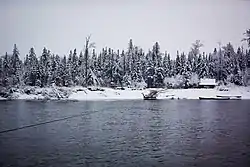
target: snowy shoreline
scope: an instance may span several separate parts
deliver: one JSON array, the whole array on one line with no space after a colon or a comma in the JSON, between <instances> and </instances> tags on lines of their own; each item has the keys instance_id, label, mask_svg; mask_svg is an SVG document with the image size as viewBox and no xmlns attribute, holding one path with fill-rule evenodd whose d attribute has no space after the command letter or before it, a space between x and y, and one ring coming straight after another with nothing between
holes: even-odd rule
<instances>
[{"instance_id":1,"label":"snowy shoreline","mask_svg":"<svg viewBox=\"0 0 250 167\"><path fill-rule=\"evenodd\" d=\"M39 88L30 87L26 87L22 89L15 89L11 95L11 97L7 98L0 97L0 100L13 100L17 99L28 100L58 100L81 101L91 101L114 100L138 100L143 99L142 93L147 94L151 89L138 90L134 90L130 88L126 88L125 90L120 90L109 88L102 88L101 87L102 91L92 91L84 87L74 87L70 88L66 87ZM219 87L212 89L157 89L162 91L156 99L199 99L199 97L214 97L218 95L229 96L242 96L242 99L250 99L250 87L241 87L236 86L232 87L228 87L228 91L219 91Z\"/></svg>"}]
</instances>

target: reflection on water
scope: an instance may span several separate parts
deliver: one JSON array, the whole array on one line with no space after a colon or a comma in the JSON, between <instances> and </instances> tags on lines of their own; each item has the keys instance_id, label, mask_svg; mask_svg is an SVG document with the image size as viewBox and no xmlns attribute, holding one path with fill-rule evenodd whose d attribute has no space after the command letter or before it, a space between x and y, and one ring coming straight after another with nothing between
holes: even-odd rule
<instances>
[{"instance_id":1,"label":"reflection on water","mask_svg":"<svg viewBox=\"0 0 250 167\"><path fill-rule=\"evenodd\" d=\"M0 166L196 166L248 166L249 162L250 148L250 118L249 101L209 101L189 100L169 101L165 100L151 101L144 101L136 100L134 101L72 102L50 101L51 102L28 101L10 101L0 102L0 131L40 122L44 122L73 115L82 113L82 116L77 117L62 121L43 125L36 127L0 134Z\"/></svg>"}]
</instances>

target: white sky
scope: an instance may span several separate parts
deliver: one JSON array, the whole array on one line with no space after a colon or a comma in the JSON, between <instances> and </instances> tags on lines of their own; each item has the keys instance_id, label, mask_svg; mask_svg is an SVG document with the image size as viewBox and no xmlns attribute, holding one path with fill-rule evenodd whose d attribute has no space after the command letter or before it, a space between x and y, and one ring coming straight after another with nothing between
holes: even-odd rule
<instances>
[{"instance_id":1,"label":"white sky","mask_svg":"<svg viewBox=\"0 0 250 167\"><path fill-rule=\"evenodd\" d=\"M68 55L69 51L76 48L78 52L83 49L85 37L89 34L92 34L92 41L96 43L96 48L98 52L105 46L115 49L127 49L129 38L132 38L135 45L142 47L146 51L152 48L153 44L158 41L161 48L161 52L168 51L174 56L177 50L186 52L190 50L191 43L198 39L205 45L202 51L212 52L214 47L217 47L220 40L224 44L231 42L235 47L243 45L241 40L246 29L250 28L250 1L246 0L123 0L67 0L0 0L0 56L6 52L12 52L13 45L16 43L23 58L26 55L31 47L35 47L36 54L40 55L43 47L46 47L54 53L61 55Z\"/></svg>"}]
</instances>

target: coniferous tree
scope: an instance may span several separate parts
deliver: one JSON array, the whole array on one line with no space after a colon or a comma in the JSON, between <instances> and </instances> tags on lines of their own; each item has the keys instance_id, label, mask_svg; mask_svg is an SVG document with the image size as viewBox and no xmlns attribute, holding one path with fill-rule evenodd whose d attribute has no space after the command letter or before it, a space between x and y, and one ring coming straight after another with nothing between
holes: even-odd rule
<instances>
[{"instance_id":1,"label":"coniferous tree","mask_svg":"<svg viewBox=\"0 0 250 167\"><path fill-rule=\"evenodd\" d=\"M177 75L181 75L182 67L180 58L179 53L177 50L177 54L175 62L175 74Z\"/></svg>"},{"instance_id":2,"label":"coniferous tree","mask_svg":"<svg viewBox=\"0 0 250 167\"><path fill-rule=\"evenodd\" d=\"M71 72L73 84L74 85L78 84L76 78L78 74L78 58L77 53L75 48L72 56L72 61Z\"/></svg>"},{"instance_id":3,"label":"coniferous tree","mask_svg":"<svg viewBox=\"0 0 250 167\"><path fill-rule=\"evenodd\" d=\"M216 72L215 59L211 53L210 53L208 57L208 78L216 79Z\"/></svg>"},{"instance_id":4,"label":"coniferous tree","mask_svg":"<svg viewBox=\"0 0 250 167\"><path fill-rule=\"evenodd\" d=\"M223 47L222 55L223 55L221 59L220 58L221 62L221 67L222 65L221 72L221 78L222 76L221 80L226 84L228 82L228 78L229 80L231 79L227 77L230 76L228 75L233 73L234 62L235 54L233 46L232 47L231 43L228 43L227 45Z\"/></svg>"},{"instance_id":5,"label":"coniferous tree","mask_svg":"<svg viewBox=\"0 0 250 167\"><path fill-rule=\"evenodd\" d=\"M10 70L12 82L11 85L16 85L20 84L20 78L21 80L20 76L21 78L20 74L21 75L20 71L21 73L22 64L21 60L19 58L19 52L15 43L13 50L13 53L11 57L10 64Z\"/></svg>"},{"instance_id":6,"label":"coniferous tree","mask_svg":"<svg viewBox=\"0 0 250 167\"><path fill-rule=\"evenodd\" d=\"M84 86L85 82L85 60L84 56L82 52L80 52L78 63L78 73L77 78L79 85Z\"/></svg>"},{"instance_id":7,"label":"coniferous tree","mask_svg":"<svg viewBox=\"0 0 250 167\"><path fill-rule=\"evenodd\" d=\"M163 76L167 77L171 77L173 73L172 69L173 71L171 63L170 54L166 54L168 53L166 51L163 59L163 68L165 72L164 74L166 74Z\"/></svg>"},{"instance_id":8,"label":"coniferous tree","mask_svg":"<svg viewBox=\"0 0 250 167\"><path fill-rule=\"evenodd\" d=\"M126 57L126 72L129 77L130 79L131 77L134 66L134 46L132 40L133 39L130 39L128 47L128 49Z\"/></svg>"},{"instance_id":9,"label":"coniferous tree","mask_svg":"<svg viewBox=\"0 0 250 167\"><path fill-rule=\"evenodd\" d=\"M3 81L3 86L6 87L11 86L10 75L11 71L10 62L10 57L7 53L7 51L3 59L3 79L2 83Z\"/></svg>"},{"instance_id":10,"label":"coniferous tree","mask_svg":"<svg viewBox=\"0 0 250 167\"><path fill-rule=\"evenodd\" d=\"M68 74L69 72L67 68L67 59L65 54L64 56L61 60L60 65L60 70L59 72L62 79L61 84L63 86L68 86L69 78L68 80L69 74Z\"/></svg>"},{"instance_id":11,"label":"coniferous tree","mask_svg":"<svg viewBox=\"0 0 250 167\"><path fill-rule=\"evenodd\" d=\"M247 49L246 51L246 60L247 68L250 68L250 49L249 52Z\"/></svg>"},{"instance_id":12,"label":"coniferous tree","mask_svg":"<svg viewBox=\"0 0 250 167\"><path fill-rule=\"evenodd\" d=\"M73 54L71 50L70 49L69 57L68 55L66 66L66 75L65 86L68 86L69 87L73 85L72 73L73 69L73 58L72 60Z\"/></svg>"},{"instance_id":13,"label":"coniferous tree","mask_svg":"<svg viewBox=\"0 0 250 167\"><path fill-rule=\"evenodd\" d=\"M53 83L57 86L61 86L63 85L62 80L62 76L60 75L61 73L61 60L59 56L59 55L54 56L53 54L52 63L52 83Z\"/></svg>"},{"instance_id":14,"label":"coniferous tree","mask_svg":"<svg viewBox=\"0 0 250 167\"><path fill-rule=\"evenodd\" d=\"M153 54L151 50L149 50L146 56L146 63L147 61L146 65L145 78L146 84L147 82L147 87L150 88L155 87L155 77L154 79L155 75L155 69L156 71L153 58L152 54Z\"/></svg>"},{"instance_id":15,"label":"coniferous tree","mask_svg":"<svg viewBox=\"0 0 250 167\"><path fill-rule=\"evenodd\" d=\"M27 55L24 63L24 71L25 69L24 76L24 83L27 85L34 86L38 86L35 84L39 81L36 80L40 80L39 66L37 58L35 52L34 48L31 48L29 52L29 55Z\"/></svg>"},{"instance_id":16,"label":"coniferous tree","mask_svg":"<svg viewBox=\"0 0 250 167\"><path fill-rule=\"evenodd\" d=\"M179 71L180 74L183 75L186 68L186 63L187 59L186 61L186 56L183 52L180 57L180 67L181 67Z\"/></svg>"},{"instance_id":17,"label":"coniferous tree","mask_svg":"<svg viewBox=\"0 0 250 167\"><path fill-rule=\"evenodd\" d=\"M51 68L50 51L45 48L43 50L42 56L41 54L39 65L40 65L39 70L41 74L41 86L44 87L49 86L51 81Z\"/></svg>"},{"instance_id":18,"label":"coniferous tree","mask_svg":"<svg viewBox=\"0 0 250 167\"><path fill-rule=\"evenodd\" d=\"M160 51L160 46L158 42L156 42L153 47L152 59L155 67L158 67L162 66L162 59Z\"/></svg>"},{"instance_id":19,"label":"coniferous tree","mask_svg":"<svg viewBox=\"0 0 250 167\"><path fill-rule=\"evenodd\" d=\"M154 81L155 87L159 88L164 86L164 69L161 67L159 67L155 69Z\"/></svg>"},{"instance_id":20,"label":"coniferous tree","mask_svg":"<svg viewBox=\"0 0 250 167\"><path fill-rule=\"evenodd\" d=\"M203 53L203 55L200 54L198 60L198 64L197 68L198 66L197 70L199 78L206 78L208 77L209 69L205 55L204 54L206 53Z\"/></svg>"},{"instance_id":21,"label":"coniferous tree","mask_svg":"<svg viewBox=\"0 0 250 167\"><path fill-rule=\"evenodd\" d=\"M4 76L3 73L4 75L3 70L3 64L1 56L0 59L0 87L4 86L3 85L3 80Z\"/></svg>"},{"instance_id":22,"label":"coniferous tree","mask_svg":"<svg viewBox=\"0 0 250 167\"><path fill-rule=\"evenodd\" d=\"M69 53L68 57L64 56L63 58L50 52L48 49L44 48L41 56L37 58L35 52L34 48L31 48L25 58L23 64L20 58L20 54L15 44L11 55L6 54L0 58L0 85L5 87L10 86L18 86L23 84L31 86L37 86L46 87L54 85L61 86L74 86L78 85L85 86L91 85L112 86L116 85L138 87L144 85L141 83L147 83L147 87L163 87L164 78L170 79L175 87L191 87L196 85L197 78L213 78L226 84L230 82L239 85L245 85L247 81L247 67L250 67L250 51L243 52L243 48L238 48L236 53L233 47L229 42L226 46L219 48L219 52L215 47L214 53L200 54L200 49L203 45L198 39L192 44L191 51L187 54L178 52L175 58L171 59L169 53L162 54L160 51L160 46L158 42L155 42L151 50L146 53L140 48L134 45L132 39L129 40L127 51L119 51L115 52L112 48L103 48L97 57L95 50L91 50L93 45L90 41L90 36L86 38L84 52L80 52L79 58L75 49ZM245 41L250 41L246 37ZM169 86L167 83L165 86Z\"/></svg>"},{"instance_id":23,"label":"coniferous tree","mask_svg":"<svg viewBox=\"0 0 250 167\"><path fill-rule=\"evenodd\" d=\"M122 62L123 76L124 77L126 73L126 59L125 54L123 49L121 57L123 59L121 60Z\"/></svg>"}]
</instances>

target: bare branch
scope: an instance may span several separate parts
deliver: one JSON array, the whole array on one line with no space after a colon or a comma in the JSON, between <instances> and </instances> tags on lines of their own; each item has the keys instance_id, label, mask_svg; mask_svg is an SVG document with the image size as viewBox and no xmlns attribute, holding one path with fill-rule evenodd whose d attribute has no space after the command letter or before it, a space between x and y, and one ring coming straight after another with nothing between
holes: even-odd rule
<instances>
[{"instance_id":1,"label":"bare branch","mask_svg":"<svg viewBox=\"0 0 250 167\"><path fill-rule=\"evenodd\" d=\"M244 38L240 41L244 42L242 41L247 41L247 38Z\"/></svg>"},{"instance_id":2,"label":"bare branch","mask_svg":"<svg viewBox=\"0 0 250 167\"><path fill-rule=\"evenodd\" d=\"M195 55L198 55L200 51L200 48L204 46L201 42L200 40L196 40L193 44L192 42L191 52Z\"/></svg>"},{"instance_id":3,"label":"bare branch","mask_svg":"<svg viewBox=\"0 0 250 167\"><path fill-rule=\"evenodd\" d=\"M245 30L247 31L242 34L246 36L246 38L244 38L241 40L242 42L245 41L247 42L249 47L250 47L250 29L247 29L249 30Z\"/></svg>"},{"instance_id":4,"label":"bare branch","mask_svg":"<svg viewBox=\"0 0 250 167\"><path fill-rule=\"evenodd\" d=\"M95 48L95 43L93 42L89 44L89 48Z\"/></svg>"}]
</instances>

